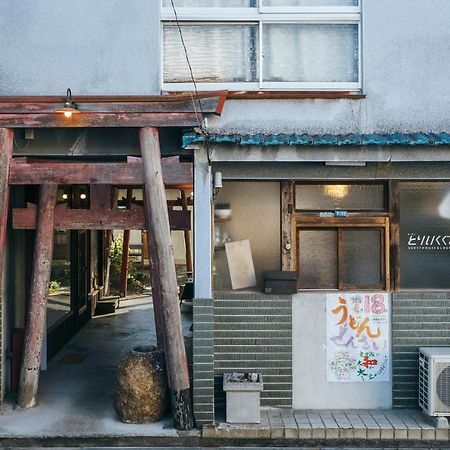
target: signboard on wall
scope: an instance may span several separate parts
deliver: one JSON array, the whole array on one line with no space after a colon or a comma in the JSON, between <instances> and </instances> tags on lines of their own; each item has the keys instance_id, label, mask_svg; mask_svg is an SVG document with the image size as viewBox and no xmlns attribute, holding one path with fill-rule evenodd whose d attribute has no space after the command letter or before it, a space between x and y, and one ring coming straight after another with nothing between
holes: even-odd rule
<instances>
[{"instance_id":1,"label":"signboard on wall","mask_svg":"<svg viewBox=\"0 0 450 450\"><path fill-rule=\"evenodd\" d=\"M341 293L327 295L326 309L327 321L327 382L373 382L390 380L390 315L389 298L387 294L379 293Z\"/></svg>"}]
</instances>

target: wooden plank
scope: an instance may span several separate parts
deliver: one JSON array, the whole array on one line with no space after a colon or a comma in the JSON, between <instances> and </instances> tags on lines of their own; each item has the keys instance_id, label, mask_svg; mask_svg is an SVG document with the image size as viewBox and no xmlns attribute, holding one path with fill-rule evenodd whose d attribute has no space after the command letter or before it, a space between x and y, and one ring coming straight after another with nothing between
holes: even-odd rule
<instances>
[{"instance_id":1,"label":"wooden plank","mask_svg":"<svg viewBox=\"0 0 450 450\"><path fill-rule=\"evenodd\" d=\"M162 176L159 137L158 130L154 128L141 128L139 132L143 162L145 182L144 187L146 212L149 240L153 242L150 248L150 257L152 272L152 287L158 286L155 292L159 297L164 322L165 342L165 357L172 403L172 411L174 427L180 430L192 429L194 425L189 377L180 311L178 302L177 281L169 224L166 195Z\"/></svg>"},{"instance_id":2,"label":"wooden plank","mask_svg":"<svg viewBox=\"0 0 450 450\"><path fill-rule=\"evenodd\" d=\"M185 250L186 256L186 261L187 273L192 275L193 271L193 265L192 250L190 230L188 229L184 231ZM182 210L188 212L188 200L185 191L181 189L181 196Z\"/></svg>"},{"instance_id":3,"label":"wooden plank","mask_svg":"<svg viewBox=\"0 0 450 450\"><path fill-rule=\"evenodd\" d=\"M120 283L120 294L122 297L126 297L127 293L128 269L129 261L130 234L130 229L125 229L123 235L122 258L121 270ZM133 188L128 188L127 193L126 206L127 210L131 209L132 204L133 192Z\"/></svg>"},{"instance_id":4,"label":"wooden plank","mask_svg":"<svg viewBox=\"0 0 450 450\"><path fill-rule=\"evenodd\" d=\"M96 184L90 186L90 205L96 208L105 210L107 209L111 209L112 205L112 185L94 185Z\"/></svg>"},{"instance_id":5,"label":"wooden plank","mask_svg":"<svg viewBox=\"0 0 450 450\"><path fill-rule=\"evenodd\" d=\"M292 230L293 214L295 202L295 183L292 181L283 181L281 184L281 265L282 271L295 271L295 260L293 255L293 251L295 239L292 235Z\"/></svg>"},{"instance_id":6,"label":"wooden plank","mask_svg":"<svg viewBox=\"0 0 450 450\"><path fill-rule=\"evenodd\" d=\"M400 289L400 233L399 229L400 221L400 195L399 182L395 180L389 181L389 203L390 225L390 236L389 249L390 257L388 260L390 264L389 270L390 276L391 289L396 290Z\"/></svg>"},{"instance_id":7,"label":"wooden plank","mask_svg":"<svg viewBox=\"0 0 450 450\"><path fill-rule=\"evenodd\" d=\"M87 103L80 101L76 102L79 110L82 114L89 113L144 113L148 114L161 113L193 113L200 111L209 114L215 114L221 98L217 97L207 98L208 99L194 100L195 108L191 99L173 102L92 102ZM55 102L25 102L11 103L0 102L0 114L52 114L62 107L62 100Z\"/></svg>"},{"instance_id":8,"label":"wooden plank","mask_svg":"<svg viewBox=\"0 0 450 450\"><path fill-rule=\"evenodd\" d=\"M6 236L8 215L9 203L9 188L8 183L10 163L12 154L13 144L13 130L7 129L0 129L0 339L2 339L3 327L3 314L4 308L2 308L4 300L4 294L3 275L6 247ZM0 380L0 413L2 409L4 394L4 378ZM1 351L0 358L0 367L5 367L4 363L5 353ZM0 370L0 378L2 375L2 370Z\"/></svg>"},{"instance_id":9,"label":"wooden plank","mask_svg":"<svg viewBox=\"0 0 450 450\"><path fill-rule=\"evenodd\" d=\"M190 92L188 93L182 93L178 92L167 95L73 95L72 98L74 102L78 104L83 103L112 103L129 102L143 103L141 102L173 103L195 99L220 98L226 97L228 93L225 89L218 91L214 91L200 92L195 94ZM0 103L24 104L41 103L63 103L66 96L54 95L52 96L0 96Z\"/></svg>"},{"instance_id":10,"label":"wooden plank","mask_svg":"<svg viewBox=\"0 0 450 450\"><path fill-rule=\"evenodd\" d=\"M63 184L88 184L133 185L142 185L144 181L142 162L130 163L90 163L68 162L25 162L20 159L18 163L13 157L11 164L9 179L10 184L31 185L50 183ZM191 188L193 184L193 163L180 163L176 157L162 159L162 170L164 183L167 188Z\"/></svg>"},{"instance_id":11,"label":"wooden plank","mask_svg":"<svg viewBox=\"0 0 450 450\"><path fill-rule=\"evenodd\" d=\"M38 213L38 222L34 255L28 318L26 325L24 355L21 373L18 404L22 408L30 408L36 405L36 401L41 360L41 351L46 322L48 289L50 280L54 238L53 219L57 196L57 184L52 184L41 185Z\"/></svg>"},{"instance_id":12,"label":"wooden plank","mask_svg":"<svg viewBox=\"0 0 450 450\"><path fill-rule=\"evenodd\" d=\"M56 208L54 215L54 228L57 230L124 230L129 229L138 230L142 230L146 228L143 207L136 206L129 210L115 209L97 209L93 210L87 209L72 209ZM36 229L37 220L36 216L38 208L34 205L29 205L28 208L17 208L13 209L13 229ZM190 221L191 223L190 211L177 211L169 211L169 216L170 226L172 230L185 230L190 229Z\"/></svg>"},{"instance_id":13,"label":"wooden plank","mask_svg":"<svg viewBox=\"0 0 450 450\"><path fill-rule=\"evenodd\" d=\"M191 127L198 126L199 115L195 113L83 113L75 114L70 118L66 118L62 113L45 113L41 114L30 113L26 114L0 114L0 127L15 128L80 128L109 127L119 128L122 127L142 127L146 126L163 127Z\"/></svg>"}]
</instances>

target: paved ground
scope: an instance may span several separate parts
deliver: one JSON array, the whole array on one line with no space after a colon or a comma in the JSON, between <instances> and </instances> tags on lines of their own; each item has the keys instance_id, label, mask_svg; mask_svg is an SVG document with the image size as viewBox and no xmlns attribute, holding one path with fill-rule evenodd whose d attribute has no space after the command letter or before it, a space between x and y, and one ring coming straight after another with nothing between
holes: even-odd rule
<instances>
[{"instance_id":1,"label":"paved ground","mask_svg":"<svg viewBox=\"0 0 450 450\"><path fill-rule=\"evenodd\" d=\"M231 425L222 423L214 427L204 427L203 432L204 437L216 438L303 439L317 440L321 439L332 440L341 439L364 440L431 441L449 441L449 428L438 429L418 410L397 409L391 410L300 410L292 411L291 409L263 408L261 412L261 423L256 425Z\"/></svg>"},{"instance_id":2,"label":"paved ground","mask_svg":"<svg viewBox=\"0 0 450 450\"><path fill-rule=\"evenodd\" d=\"M16 409L12 400L6 405L5 412L0 418L0 438L9 437L19 438L60 437L133 436L153 436L176 437L178 433L172 428L170 416L157 424L143 425L135 425L125 424L119 421L112 406L118 362L128 350L139 345L156 343L152 303L149 297L141 297L121 302L121 307L116 314L95 318L88 323L49 364L47 371L41 373L38 407L24 411ZM85 359L77 364L61 364L65 355L85 355ZM184 324L187 333L191 324L185 319Z\"/></svg>"}]
</instances>

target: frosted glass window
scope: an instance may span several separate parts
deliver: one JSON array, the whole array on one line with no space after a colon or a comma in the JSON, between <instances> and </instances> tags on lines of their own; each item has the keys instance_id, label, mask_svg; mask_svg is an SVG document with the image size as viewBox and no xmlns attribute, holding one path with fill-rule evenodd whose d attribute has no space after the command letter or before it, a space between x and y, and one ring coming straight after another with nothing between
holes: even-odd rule
<instances>
[{"instance_id":1,"label":"frosted glass window","mask_svg":"<svg viewBox=\"0 0 450 450\"><path fill-rule=\"evenodd\" d=\"M177 7L250 7L257 6L257 0L173 0L174 5L177 9ZM172 7L171 0L163 0L163 7Z\"/></svg>"},{"instance_id":2,"label":"frosted glass window","mask_svg":"<svg viewBox=\"0 0 450 450\"><path fill-rule=\"evenodd\" d=\"M263 64L263 81L268 82L358 82L359 58L358 45L358 25L354 24L264 24L263 29L264 55Z\"/></svg>"},{"instance_id":3,"label":"frosted glass window","mask_svg":"<svg viewBox=\"0 0 450 450\"><path fill-rule=\"evenodd\" d=\"M383 287L382 274L381 270L382 264L382 231L379 229L354 229L350 230L342 229L342 241L343 281L343 286L354 286Z\"/></svg>"},{"instance_id":4,"label":"frosted glass window","mask_svg":"<svg viewBox=\"0 0 450 450\"><path fill-rule=\"evenodd\" d=\"M450 289L450 182L405 182L400 184L400 287L407 289Z\"/></svg>"},{"instance_id":5,"label":"frosted glass window","mask_svg":"<svg viewBox=\"0 0 450 450\"><path fill-rule=\"evenodd\" d=\"M299 284L301 289L338 289L338 274L337 270L338 266L337 243L337 229L328 229L324 230L299 230Z\"/></svg>"},{"instance_id":6,"label":"frosted glass window","mask_svg":"<svg viewBox=\"0 0 450 450\"><path fill-rule=\"evenodd\" d=\"M292 7L315 6L358 6L358 0L262 0L262 6L279 7Z\"/></svg>"},{"instance_id":7,"label":"frosted glass window","mask_svg":"<svg viewBox=\"0 0 450 450\"><path fill-rule=\"evenodd\" d=\"M357 184L300 184L296 186L296 210L303 210L327 211L342 210L356 211L360 210L375 211L381 211L385 210L385 186L381 184L369 184L365 185Z\"/></svg>"},{"instance_id":8,"label":"frosted glass window","mask_svg":"<svg viewBox=\"0 0 450 450\"><path fill-rule=\"evenodd\" d=\"M196 82L253 82L258 80L258 66L257 62L258 48L258 26L254 24L186 24L181 26L184 39L187 49ZM164 24L164 82L178 82L191 83L191 77L177 26L172 24Z\"/></svg>"}]
</instances>

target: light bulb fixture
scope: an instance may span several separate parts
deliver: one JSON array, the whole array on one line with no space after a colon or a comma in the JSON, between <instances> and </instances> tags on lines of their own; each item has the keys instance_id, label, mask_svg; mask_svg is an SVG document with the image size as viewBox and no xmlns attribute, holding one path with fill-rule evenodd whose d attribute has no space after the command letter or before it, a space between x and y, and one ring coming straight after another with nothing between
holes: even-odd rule
<instances>
[{"instance_id":1,"label":"light bulb fixture","mask_svg":"<svg viewBox=\"0 0 450 450\"><path fill-rule=\"evenodd\" d=\"M87 197L88 196L84 193L83 193L81 194L80 195L80 199L85 200Z\"/></svg>"},{"instance_id":2,"label":"light bulb fixture","mask_svg":"<svg viewBox=\"0 0 450 450\"><path fill-rule=\"evenodd\" d=\"M63 201L64 200L67 200L68 198L68 194L66 193L65 192L62 196Z\"/></svg>"},{"instance_id":3,"label":"light bulb fixture","mask_svg":"<svg viewBox=\"0 0 450 450\"><path fill-rule=\"evenodd\" d=\"M67 92L63 108L57 110L56 112L61 113L63 113L66 118L71 118L74 113L78 113L80 112L78 109L77 105L72 99L72 94L70 89L67 89Z\"/></svg>"}]
</instances>

